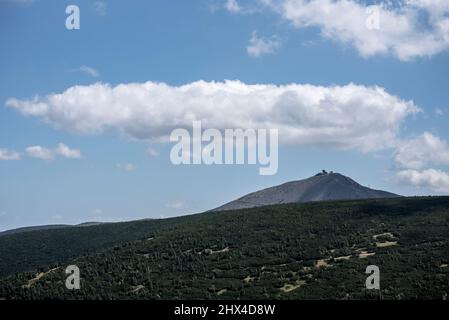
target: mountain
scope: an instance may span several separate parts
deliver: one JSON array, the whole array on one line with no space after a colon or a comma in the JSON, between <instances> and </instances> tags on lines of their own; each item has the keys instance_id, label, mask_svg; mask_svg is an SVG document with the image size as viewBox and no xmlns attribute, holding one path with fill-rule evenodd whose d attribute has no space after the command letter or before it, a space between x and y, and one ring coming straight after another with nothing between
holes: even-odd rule
<instances>
[{"instance_id":1,"label":"mountain","mask_svg":"<svg viewBox=\"0 0 449 320\"><path fill-rule=\"evenodd\" d=\"M0 237L0 263L8 275L0 275L0 299L218 299L446 299L449 292L449 197L429 197L413 198L401 198L299 203L285 204L237 210L209 212L174 218L47 230ZM80 290L67 290L64 284L67 277L65 270L68 265L77 265L80 271L81 285ZM366 268L372 264L380 268L380 290L367 290L365 286L367 277ZM25 268L31 272L20 272Z\"/></svg>"},{"instance_id":2,"label":"mountain","mask_svg":"<svg viewBox=\"0 0 449 320\"><path fill-rule=\"evenodd\" d=\"M343 200L389 198L399 197L399 195L384 191L371 189L361 185L350 178L339 173L327 172L323 170L323 172L309 178L303 180L293 181L251 193L212 210L212 211L231 210L256 207L260 206L287 203L299 203L320 201Z\"/></svg>"},{"instance_id":3,"label":"mountain","mask_svg":"<svg viewBox=\"0 0 449 320\"><path fill-rule=\"evenodd\" d=\"M13 229L0 232L0 236L2 236L16 234L27 232L48 230L65 228L76 227L87 227L97 225L105 224L105 222L86 222L76 225L62 224L48 225L32 226Z\"/></svg>"},{"instance_id":4,"label":"mountain","mask_svg":"<svg viewBox=\"0 0 449 320\"><path fill-rule=\"evenodd\" d=\"M0 236L2 236L20 233L26 232L37 231L55 229L71 227L71 225L59 224L61 225L48 225L34 226L24 227L8 230L1 232L0 231Z\"/></svg>"},{"instance_id":5,"label":"mountain","mask_svg":"<svg viewBox=\"0 0 449 320\"><path fill-rule=\"evenodd\" d=\"M0 237L0 278L14 273L34 270L41 267L46 267L55 262L63 262L81 255L92 253L119 244L137 240L146 237L156 230L163 230L165 226L172 226L173 222L169 219L164 220L140 220L129 222L111 223L107 223L88 226L73 226L8 234Z\"/></svg>"}]
</instances>

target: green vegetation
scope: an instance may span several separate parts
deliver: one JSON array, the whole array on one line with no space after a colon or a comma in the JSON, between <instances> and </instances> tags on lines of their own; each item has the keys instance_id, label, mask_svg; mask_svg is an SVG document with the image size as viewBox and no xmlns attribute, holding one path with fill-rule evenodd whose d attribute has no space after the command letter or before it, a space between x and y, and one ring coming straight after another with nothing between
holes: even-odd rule
<instances>
[{"instance_id":1,"label":"green vegetation","mask_svg":"<svg viewBox=\"0 0 449 320\"><path fill-rule=\"evenodd\" d=\"M212 212L172 219L134 222L73 229L50 230L3 237L0 241L2 269L8 272L23 270L23 266L18 267L19 262L29 266L41 266L40 270L7 276L0 280L0 298L13 299L249 299L258 298L291 299L416 299L446 299L449 288L449 197L427 198L404 198L358 201L346 201L280 205L232 211ZM70 264L78 265L81 273L81 290L66 290L64 268ZM380 268L380 291L365 289L366 267L373 264ZM7 263L17 261L14 265L6 268ZM43 272L38 278L35 272ZM28 254L32 261L27 263Z\"/></svg>"},{"instance_id":2,"label":"green vegetation","mask_svg":"<svg viewBox=\"0 0 449 320\"><path fill-rule=\"evenodd\" d=\"M0 278L18 272L37 270L39 268L46 268L52 265L56 262L64 262L70 259L116 245L122 243L137 240L152 232L154 230L162 230L166 227L171 227L177 223L169 219L164 220L144 220L121 223L114 223L84 227L72 227L57 229L41 230L1 236L0 239Z\"/></svg>"}]
</instances>

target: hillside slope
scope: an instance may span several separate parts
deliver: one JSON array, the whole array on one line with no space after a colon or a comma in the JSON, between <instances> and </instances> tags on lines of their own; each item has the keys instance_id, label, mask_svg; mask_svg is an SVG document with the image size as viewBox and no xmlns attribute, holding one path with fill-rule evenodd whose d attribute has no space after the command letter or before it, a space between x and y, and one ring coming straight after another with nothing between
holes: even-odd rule
<instances>
[{"instance_id":1,"label":"hillside slope","mask_svg":"<svg viewBox=\"0 0 449 320\"><path fill-rule=\"evenodd\" d=\"M152 228L141 240L121 243L113 247L39 270L43 273L23 273L0 280L0 298L13 299L211 299L241 299L264 298L289 299L360 299L447 298L449 289L449 197L405 198L278 205L232 211L212 212L169 220L163 228ZM81 273L81 290L68 291L64 285L65 278L64 269L67 264L77 264ZM367 265L378 265L381 273L381 291L365 290L366 270Z\"/></svg>"},{"instance_id":2,"label":"hillside slope","mask_svg":"<svg viewBox=\"0 0 449 320\"><path fill-rule=\"evenodd\" d=\"M66 228L71 227L71 225L61 224L56 224L54 225L46 225L34 226L24 227L13 229L8 230L0 232L0 237L3 236L21 233L34 231L38 231L55 229Z\"/></svg>"},{"instance_id":3,"label":"hillside slope","mask_svg":"<svg viewBox=\"0 0 449 320\"><path fill-rule=\"evenodd\" d=\"M162 230L175 224L177 222L166 218L166 220L143 220L128 222L87 225L69 226L61 228L45 229L23 232L7 234L0 237L0 278L14 273L35 270L39 268L45 268L56 262L62 262L75 257L97 251L121 243L141 239L154 230Z\"/></svg>"},{"instance_id":4,"label":"hillside slope","mask_svg":"<svg viewBox=\"0 0 449 320\"><path fill-rule=\"evenodd\" d=\"M345 200L363 199L384 198L391 198L398 197L398 195L388 192L380 190L375 190L361 185L350 178L338 173L321 173L303 180L293 181L251 193L231 202L225 204L213 210L231 210L255 207L260 206L287 203L298 203L318 201Z\"/></svg>"}]
</instances>

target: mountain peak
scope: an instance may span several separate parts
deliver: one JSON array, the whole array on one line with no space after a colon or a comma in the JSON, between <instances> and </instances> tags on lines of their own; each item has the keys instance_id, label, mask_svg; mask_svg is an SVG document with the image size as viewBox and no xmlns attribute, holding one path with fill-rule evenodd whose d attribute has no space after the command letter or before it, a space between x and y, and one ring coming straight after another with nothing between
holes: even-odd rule
<instances>
[{"instance_id":1,"label":"mountain peak","mask_svg":"<svg viewBox=\"0 0 449 320\"><path fill-rule=\"evenodd\" d=\"M296 203L320 201L343 200L368 199L377 198L388 198L399 197L399 195L385 191L372 189L361 185L349 177L332 171L328 172L323 170L319 173L306 179L287 182L283 184L254 192L216 208L214 211L231 210L277 204L288 203Z\"/></svg>"},{"instance_id":2,"label":"mountain peak","mask_svg":"<svg viewBox=\"0 0 449 320\"><path fill-rule=\"evenodd\" d=\"M323 170L315 175L316 176L320 176L334 174L334 173L333 171L327 172L327 171L323 169Z\"/></svg>"}]
</instances>

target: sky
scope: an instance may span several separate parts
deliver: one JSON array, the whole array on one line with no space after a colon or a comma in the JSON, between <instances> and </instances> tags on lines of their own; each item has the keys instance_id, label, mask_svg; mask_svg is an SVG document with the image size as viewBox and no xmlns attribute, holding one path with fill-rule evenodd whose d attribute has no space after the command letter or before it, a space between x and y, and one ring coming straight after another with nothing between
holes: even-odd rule
<instances>
[{"instance_id":1,"label":"sky","mask_svg":"<svg viewBox=\"0 0 449 320\"><path fill-rule=\"evenodd\" d=\"M32 225L55 224L74 224L89 221L116 221L169 217L205 211L253 191L288 181L306 178L324 169L342 173L364 185L405 195L449 195L449 2L444 0L407 0L397 2L344 0L230 0L118 1L0 0L0 230ZM279 165L275 175L260 175L258 165L174 165L170 160L171 143L167 138L174 129L191 127L192 120L201 120L206 129L269 127L279 129ZM80 12L80 29L66 29L66 7L75 4Z\"/></svg>"}]
</instances>

